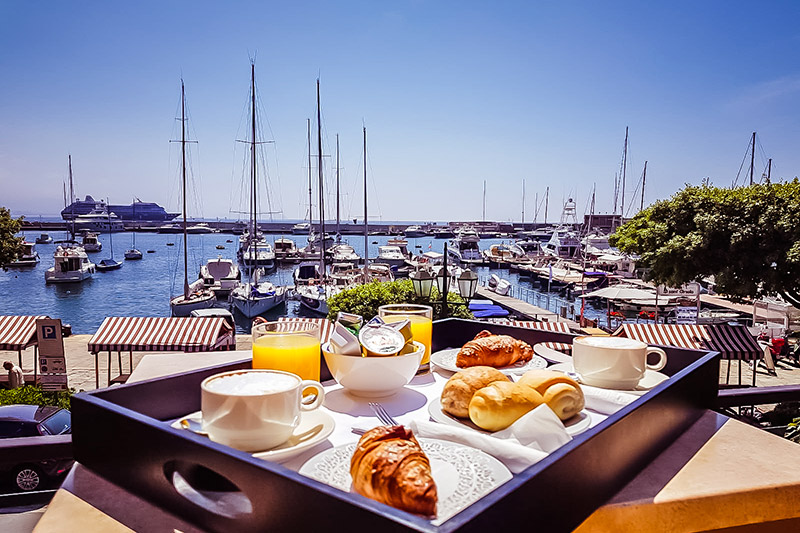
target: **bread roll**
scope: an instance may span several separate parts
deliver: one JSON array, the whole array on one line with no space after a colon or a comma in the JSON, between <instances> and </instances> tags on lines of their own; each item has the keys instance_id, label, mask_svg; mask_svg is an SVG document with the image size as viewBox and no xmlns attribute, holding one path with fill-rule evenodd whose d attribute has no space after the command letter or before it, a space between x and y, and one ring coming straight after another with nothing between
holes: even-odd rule
<instances>
[{"instance_id":1,"label":"bread roll","mask_svg":"<svg viewBox=\"0 0 800 533\"><path fill-rule=\"evenodd\" d=\"M525 414L544 402L543 397L533 388L506 381L497 381L475 392L469 405L469 416L473 423L488 431L499 431L508 427Z\"/></svg>"},{"instance_id":2,"label":"bread roll","mask_svg":"<svg viewBox=\"0 0 800 533\"><path fill-rule=\"evenodd\" d=\"M469 404L475 392L495 381L508 381L507 377L497 369L486 366L477 366L468 368L456 373L446 382L441 395L441 405L443 411L459 418L469 418Z\"/></svg>"},{"instance_id":3,"label":"bread roll","mask_svg":"<svg viewBox=\"0 0 800 533\"><path fill-rule=\"evenodd\" d=\"M539 369L526 372L517 383L534 389L543 396L544 400L551 409L564 421L579 413L585 407L585 400L583 392L579 384L567 375L556 371Z\"/></svg>"}]
</instances>

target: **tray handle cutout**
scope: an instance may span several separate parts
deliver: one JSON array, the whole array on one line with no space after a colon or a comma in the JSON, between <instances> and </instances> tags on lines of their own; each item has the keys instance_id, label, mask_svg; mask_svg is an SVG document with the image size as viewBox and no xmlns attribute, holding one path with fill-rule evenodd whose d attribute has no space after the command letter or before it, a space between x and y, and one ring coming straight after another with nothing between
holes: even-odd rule
<instances>
[{"instance_id":1,"label":"tray handle cutout","mask_svg":"<svg viewBox=\"0 0 800 533\"><path fill-rule=\"evenodd\" d=\"M249 498L233 483L228 479L220 474L204 466L180 460L168 461L164 466L164 472L167 479L179 494L194 504L212 513L229 518L237 518L253 513L253 505Z\"/></svg>"}]
</instances>

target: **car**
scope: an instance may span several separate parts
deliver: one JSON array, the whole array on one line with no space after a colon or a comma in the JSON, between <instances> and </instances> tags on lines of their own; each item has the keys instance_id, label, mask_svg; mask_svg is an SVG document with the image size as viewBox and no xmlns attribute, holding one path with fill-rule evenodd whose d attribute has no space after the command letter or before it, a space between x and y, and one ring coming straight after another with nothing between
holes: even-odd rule
<instances>
[{"instance_id":1,"label":"car","mask_svg":"<svg viewBox=\"0 0 800 533\"><path fill-rule=\"evenodd\" d=\"M0 406L0 439L62 435L71 434L71 415L69 410L53 406L19 405ZM60 454L54 457L32 461L21 461L17 458L10 457L11 454L3 454L0 458L0 471L5 474L5 479L11 481L16 488L22 491L35 491L62 479L74 463L73 457Z\"/></svg>"}]
</instances>

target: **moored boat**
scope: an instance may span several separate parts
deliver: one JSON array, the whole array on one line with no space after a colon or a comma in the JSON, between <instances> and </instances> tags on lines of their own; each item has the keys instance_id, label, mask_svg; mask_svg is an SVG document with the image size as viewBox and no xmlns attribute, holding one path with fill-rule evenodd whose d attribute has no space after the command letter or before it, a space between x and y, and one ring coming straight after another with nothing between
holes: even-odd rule
<instances>
[{"instance_id":1,"label":"moored boat","mask_svg":"<svg viewBox=\"0 0 800 533\"><path fill-rule=\"evenodd\" d=\"M35 249L35 243L27 242L22 242L23 250L21 254L16 257L9 263L4 266L8 267L15 268L33 267L41 261L37 251Z\"/></svg>"},{"instance_id":2,"label":"moored boat","mask_svg":"<svg viewBox=\"0 0 800 533\"><path fill-rule=\"evenodd\" d=\"M89 260L85 251L79 246L65 246L59 245L54 252L54 266L48 269L45 273L45 279L46 283L61 283L80 282L92 277L97 267Z\"/></svg>"},{"instance_id":3,"label":"moored boat","mask_svg":"<svg viewBox=\"0 0 800 533\"><path fill-rule=\"evenodd\" d=\"M98 234L91 232L86 232L82 238L81 243L82 246L87 253L100 252L102 249L102 244L98 238Z\"/></svg>"}]
</instances>

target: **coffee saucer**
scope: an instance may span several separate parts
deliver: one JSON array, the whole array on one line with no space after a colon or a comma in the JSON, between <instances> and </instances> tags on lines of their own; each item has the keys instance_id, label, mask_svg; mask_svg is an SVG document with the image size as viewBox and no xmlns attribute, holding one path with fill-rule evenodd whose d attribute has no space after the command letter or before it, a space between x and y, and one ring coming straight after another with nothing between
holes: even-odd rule
<instances>
[{"instance_id":1,"label":"coffee saucer","mask_svg":"<svg viewBox=\"0 0 800 533\"><path fill-rule=\"evenodd\" d=\"M295 456L305 450L325 440L333 431L335 427L335 420L326 412L317 409L310 411L301 411L300 416L300 422L288 440L279 446L268 450L252 452L254 457L275 462L283 462ZM178 429L186 429L201 435L207 436L206 432L202 430L202 413L197 411L170 423L171 427Z\"/></svg>"},{"instance_id":2,"label":"coffee saucer","mask_svg":"<svg viewBox=\"0 0 800 533\"><path fill-rule=\"evenodd\" d=\"M616 389L605 388L608 390L618 390L637 395L643 395L670 377L665 374L647 369L642 379L636 387L632 389L620 388L622 389ZM572 363L560 363L552 365L547 369L568 373L575 373ZM581 376L577 374L579 378Z\"/></svg>"}]
</instances>

